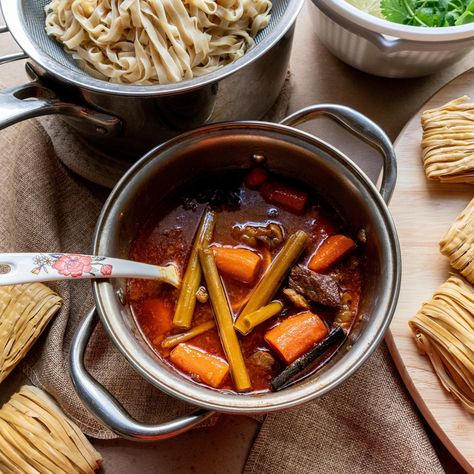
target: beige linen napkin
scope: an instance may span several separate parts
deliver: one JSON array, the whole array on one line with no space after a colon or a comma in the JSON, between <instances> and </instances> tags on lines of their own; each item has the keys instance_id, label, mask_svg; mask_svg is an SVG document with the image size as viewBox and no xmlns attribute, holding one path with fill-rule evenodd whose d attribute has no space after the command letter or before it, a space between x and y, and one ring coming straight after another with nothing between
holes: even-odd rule
<instances>
[{"instance_id":1,"label":"beige linen napkin","mask_svg":"<svg viewBox=\"0 0 474 474\"><path fill-rule=\"evenodd\" d=\"M246 473L380 473L439 473L443 471L422 427L412 403L400 381L384 345L376 352L359 372L347 382L323 398L286 412L268 415L252 449L245 469ZM0 132L0 201L2 205L0 216L0 251L37 252L55 251L88 252L96 219L107 192L80 179L61 164L56 155L66 150L74 154L74 139L59 118L46 118L40 122L32 120ZM52 284L64 299L64 306L30 353L22 367L34 383L49 392L86 434L100 438L112 438L114 434L102 427L88 414L75 394L68 377L68 353L70 341L78 322L93 305L89 281ZM191 407L161 393L136 374L107 338L99 325L89 344L87 365L92 374L114 394L135 418L148 422L164 421L188 411ZM49 137L55 136L55 147Z\"/></svg>"}]
</instances>

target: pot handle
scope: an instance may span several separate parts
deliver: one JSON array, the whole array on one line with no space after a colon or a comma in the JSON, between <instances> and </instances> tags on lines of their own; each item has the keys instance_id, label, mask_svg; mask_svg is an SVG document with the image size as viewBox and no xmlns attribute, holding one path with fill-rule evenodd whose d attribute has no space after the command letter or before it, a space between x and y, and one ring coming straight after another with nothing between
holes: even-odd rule
<instances>
[{"instance_id":1,"label":"pot handle","mask_svg":"<svg viewBox=\"0 0 474 474\"><path fill-rule=\"evenodd\" d=\"M112 136L118 134L121 128L121 121L113 116L71 103L59 100L53 92L39 83L35 71L27 62L26 67L28 74L36 79L33 82L9 89L0 90L0 130L19 122L27 119L44 115L57 114L66 115L73 118L80 119L84 124L89 123L89 134L101 136ZM25 52L21 51L0 57L0 65L29 57ZM7 25L0 25L0 35L9 31Z\"/></svg>"},{"instance_id":2,"label":"pot handle","mask_svg":"<svg viewBox=\"0 0 474 474\"><path fill-rule=\"evenodd\" d=\"M79 119L88 125L90 134L101 136L109 136L116 135L121 128L121 121L116 117L75 104L63 101L57 98L51 90L34 81L35 82L4 90L0 90L0 130L24 120L35 117L52 114L59 114Z\"/></svg>"},{"instance_id":3,"label":"pot handle","mask_svg":"<svg viewBox=\"0 0 474 474\"><path fill-rule=\"evenodd\" d=\"M199 409L188 415L161 424L153 425L143 424L133 419L129 415L115 398L89 374L84 364L85 350L93 330L98 321L95 308L81 321L72 341L70 351L70 376L74 387L79 397L90 412L101 422L113 431L124 438L137 441L151 441L167 439L187 431L211 416L215 412Z\"/></svg>"},{"instance_id":4,"label":"pot handle","mask_svg":"<svg viewBox=\"0 0 474 474\"><path fill-rule=\"evenodd\" d=\"M0 130L19 122L31 118L45 115L56 114L65 115L76 119L80 119L84 126L88 124L88 134L102 136L113 136L118 134L122 125L120 120L116 117L85 107L76 104L63 101L57 98L54 92L40 84L36 74L31 65L27 63L26 68L29 75L35 79L33 82L8 89L0 90ZM13 61L27 58L27 54L23 51L0 57L0 65ZM7 26L0 26L0 34L8 31Z\"/></svg>"},{"instance_id":5,"label":"pot handle","mask_svg":"<svg viewBox=\"0 0 474 474\"><path fill-rule=\"evenodd\" d=\"M334 104L321 104L307 107L296 112L287 117L280 122L282 125L293 126L312 120L320 115L327 116L341 125L351 133L359 138L380 152L383 158L383 172L380 189L380 193L385 202L388 204L395 188L397 172L397 167L395 151L391 142L383 130L374 122L362 114L351 108L345 106Z\"/></svg>"}]
</instances>

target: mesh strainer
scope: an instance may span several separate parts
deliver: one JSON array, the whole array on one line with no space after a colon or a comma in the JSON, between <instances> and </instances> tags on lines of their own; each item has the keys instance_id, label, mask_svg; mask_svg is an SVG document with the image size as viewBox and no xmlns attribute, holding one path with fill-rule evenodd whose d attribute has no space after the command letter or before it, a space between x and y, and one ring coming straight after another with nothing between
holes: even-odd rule
<instances>
[{"instance_id":1,"label":"mesh strainer","mask_svg":"<svg viewBox=\"0 0 474 474\"><path fill-rule=\"evenodd\" d=\"M79 162L76 157L67 157L66 166L87 179L106 186L113 186L117 176L133 162L154 146L186 131L215 122L261 119L276 101L286 78L295 22L304 0L273 0L271 23L256 37L256 45L236 62L204 76L174 84L160 85L133 85L115 84L92 77L82 70L57 42L47 36L44 25L46 0L0 0L7 27L0 29L0 33L9 30L24 52L0 58L0 63L27 57L31 59L27 66L27 73L36 79L31 83L7 90L0 90L0 129L26 119L42 115L61 114L65 120L87 144L86 160Z\"/></svg>"},{"instance_id":2,"label":"mesh strainer","mask_svg":"<svg viewBox=\"0 0 474 474\"><path fill-rule=\"evenodd\" d=\"M81 69L70 55L65 52L60 44L47 36L44 26L45 16L44 8L50 0L0 0L0 3L8 29L24 52L39 65L58 79L72 83L82 88L99 92L133 96L145 96L169 94L188 91L219 80L239 70L259 57L269 49L291 28L302 5L304 0L273 0L272 16L269 25L256 36L256 46L236 62L204 76L174 84L162 85L131 85L115 84L92 77ZM24 56L20 54L8 59L18 59Z\"/></svg>"}]
</instances>

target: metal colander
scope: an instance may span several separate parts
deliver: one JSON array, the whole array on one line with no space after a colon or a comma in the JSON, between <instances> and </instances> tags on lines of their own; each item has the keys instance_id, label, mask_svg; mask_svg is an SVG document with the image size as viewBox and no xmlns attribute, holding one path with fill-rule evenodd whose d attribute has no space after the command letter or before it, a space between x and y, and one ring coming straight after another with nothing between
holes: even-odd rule
<instances>
[{"instance_id":1,"label":"metal colander","mask_svg":"<svg viewBox=\"0 0 474 474\"><path fill-rule=\"evenodd\" d=\"M175 84L157 85L130 85L116 84L92 77L82 70L71 56L65 52L59 43L47 36L44 25L45 17L45 7L50 0L0 0L2 10L8 29L24 52L39 65L54 76L90 90L125 95L156 95L162 93L167 94L174 91L184 92L221 79L237 71L263 54L277 42L288 30L294 23L296 17L304 0L273 0L272 16L269 25L257 35L255 46L236 62L204 76L180 82Z\"/></svg>"}]
</instances>

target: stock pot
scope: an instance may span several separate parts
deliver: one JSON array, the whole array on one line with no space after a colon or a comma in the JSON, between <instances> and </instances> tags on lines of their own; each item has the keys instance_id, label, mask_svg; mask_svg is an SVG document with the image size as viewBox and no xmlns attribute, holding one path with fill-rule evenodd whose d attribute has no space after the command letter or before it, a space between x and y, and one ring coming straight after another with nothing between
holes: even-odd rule
<instances>
[{"instance_id":1,"label":"stock pot","mask_svg":"<svg viewBox=\"0 0 474 474\"><path fill-rule=\"evenodd\" d=\"M272 17L268 26L257 35L255 46L236 62L203 76L173 84L157 85L138 85L116 84L92 77L82 70L60 45L46 35L44 27L44 8L51 0L0 0L0 4L6 24L0 28L0 34L9 31L23 51L0 59L0 64L13 60L30 57L26 72L34 82L0 92L0 129L24 119L47 114L59 114L91 145L108 156L118 157L130 164L154 146L185 131L213 122L233 120L259 119L269 110L278 97L287 73L296 18L303 4L303 0L273 0ZM68 162L75 172L74 163Z\"/></svg>"},{"instance_id":2,"label":"stock pot","mask_svg":"<svg viewBox=\"0 0 474 474\"><path fill-rule=\"evenodd\" d=\"M295 406L325 394L351 376L367 359L381 341L393 315L399 292L401 264L397 234L387 206L395 185L396 175L396 161L392 145L383 131L366 117L347 107L329 104L312 106L295 113L278 124L254 121L231 122L211 125L178 136L150 151L127 172L113 190L103 208L96 227L92 249L93 254L128 258L131 245L141 224L147 216L147 212L171 192L209 171L247 168L256 160L265 160L268 167L277 173L302 180L337 209L355 233L363 226L367 233L365 281L360 308L360 318L346 345L326 367L312 376L280 392L248 395L227 393L200 386L182 376L158 358L141 335L125 298L126 282L120 279L96 281L92 285L96 308L83 319L74 337L70 353L71 378L79 396L89 410L104 424L123 437L142 440L160 439L176 435L200 422L214 411L241 414L266 413ZM87 371L84 365L84 355L88 340L97 321L97 314L109 337L136 371L157 388L172 396L196 406L199 410L191 415L160 425L145 425L131 418L120 405ZM362 170L337 149L319 138L299 130L295 125L325 114L382 153L383 159L383 175L379 192Z\"/></svg>"}]
</instances>

